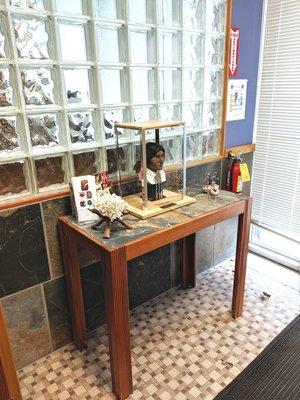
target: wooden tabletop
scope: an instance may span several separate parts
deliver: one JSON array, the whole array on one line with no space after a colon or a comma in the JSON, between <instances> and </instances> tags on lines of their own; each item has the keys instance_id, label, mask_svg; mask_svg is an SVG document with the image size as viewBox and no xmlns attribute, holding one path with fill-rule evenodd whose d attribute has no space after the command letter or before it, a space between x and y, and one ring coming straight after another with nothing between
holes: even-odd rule
<instances>
[{"instance_id":1,"label":"wooden tabletop","mask_svg":"<svg viewBox=\"0 0 300 400\"><path fill-rule=\"evenodd\" d=\"M151 120L149 121L141 121L131 122L117 123L116 126L117 127L126 129L141 130L157 129L169 127L180 126L185 124L185 122L183 121L178 120L174 121L156 120Z\"/></svg>"}]
</instances>

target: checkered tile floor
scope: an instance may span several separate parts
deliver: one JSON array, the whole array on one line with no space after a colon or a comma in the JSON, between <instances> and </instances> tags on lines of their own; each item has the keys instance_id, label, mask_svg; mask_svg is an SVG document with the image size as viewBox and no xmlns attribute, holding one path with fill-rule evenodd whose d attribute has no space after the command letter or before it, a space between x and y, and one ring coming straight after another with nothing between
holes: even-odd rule
<instances>
[{"instance_id":1,"label":"checkered tile floor","mask_svg":"<svg viewBox=\"0 0 300 400\"><path fill-rule=\"evenodd\" d=\"M233 271L233 261L228 261L200 275L197 282L197 288L186 291L175 289L150 301L134 310L131 317L132 352L134 391L129 400L144 399L180 400L189 399L210 400L256 357L266 346L297 314L300 308L300 295L297 289L259 272L259 268L248 268L244 315L240 318L233 320L229 311L231 303ZM105 400L114 399L111 387L107 339L104 326L90 334L87 351L81 352L77 351L72 343L18 371L24 400L63 400L67 399L80 400L98 399Z\"/></svg>"}]
</instances>

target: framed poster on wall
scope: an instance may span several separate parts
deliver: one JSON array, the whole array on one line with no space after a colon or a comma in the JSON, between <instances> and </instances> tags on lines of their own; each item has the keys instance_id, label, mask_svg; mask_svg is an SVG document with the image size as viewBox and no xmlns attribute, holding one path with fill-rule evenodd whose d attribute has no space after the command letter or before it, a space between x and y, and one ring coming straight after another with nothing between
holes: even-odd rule
<instances>
[{"instance_id":1,"label":"framed poster on wall","mask_svg":"<svg viewBox=\"0 0 300 400\"><path fill-rule=\"evenodd\" d=\"M232 121L245 119L246 100L247 92L247 84L248 80L244 79L230 79L228 82L227 110L227 121Z\"/></svg>"}]
</instances>

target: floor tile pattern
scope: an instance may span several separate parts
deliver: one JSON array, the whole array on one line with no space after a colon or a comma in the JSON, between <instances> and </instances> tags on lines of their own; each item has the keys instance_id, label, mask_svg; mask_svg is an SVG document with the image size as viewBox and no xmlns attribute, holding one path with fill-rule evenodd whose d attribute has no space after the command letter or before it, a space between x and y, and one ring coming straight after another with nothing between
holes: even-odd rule
<instances>
[{"instance_id":1,"label":"floor tile pattern","mask_svg":"<svg viewBox=\"0 0 300 400\"><path fill-rule=\"evenodd\" d=\"M234 321L229 311L231 304L233 273L233 261L228 261L201 274L198 278L196 288L188 290L175 289L152 300L135 309L131 315L132 353L134 384L134 392L128 399L133 400L142 399L183 400L188 399L210 400L258 355L263 349L300 311L300 295L299 290L259 272L259 268L248 268L244 315ZM111 388L107 337L105 333L105 325L90 334L87 351L79 352L73 344L69 344L19 371L22 392L25 400L83 400L98 399L105 400L114 399Z\"/></svg>"}]
</instances>

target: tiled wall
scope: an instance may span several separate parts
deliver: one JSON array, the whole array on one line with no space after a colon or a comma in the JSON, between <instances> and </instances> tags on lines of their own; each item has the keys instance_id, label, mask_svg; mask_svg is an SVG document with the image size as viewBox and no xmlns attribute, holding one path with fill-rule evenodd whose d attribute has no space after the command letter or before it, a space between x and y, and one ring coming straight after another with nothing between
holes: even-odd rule
<instances>
[{"instance_id":1,"label":"tiled wall","mask_svg":"<svg viewBox=\"0 0 300 400\"><path fill-rule=\"evenodd\" d=\"M9 335L17 366L19 368L62 346L72 340L71 323L67 300L65 282L56 225L56 217L70 212L70 201L68 197L0 213L0 295L5 314ZM128 267L130 306L134 307L158 295L179 284L181 280L181 241L159 249L129 262ZM197 234L197 267L200 272L234 255L237 220L232 219L203 230ZM87 324L89 331L94 329L104 322L104 308L103 281L101 263L86 253L81 253L81 273ZM192 168L187 171L188 189L198 189L203 184L208 173L215 174L217 179L224 181L226 166L225 161L220 161ZM247 155L246 159L250 168L252 163L252 155ZM170 180L175 184L179 174L173 174ZM249 184L245 188L246 195L249 190Z\"/></svg>"}]
</instances>

